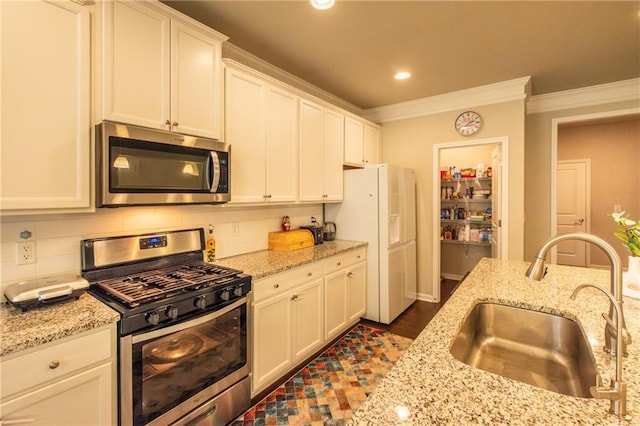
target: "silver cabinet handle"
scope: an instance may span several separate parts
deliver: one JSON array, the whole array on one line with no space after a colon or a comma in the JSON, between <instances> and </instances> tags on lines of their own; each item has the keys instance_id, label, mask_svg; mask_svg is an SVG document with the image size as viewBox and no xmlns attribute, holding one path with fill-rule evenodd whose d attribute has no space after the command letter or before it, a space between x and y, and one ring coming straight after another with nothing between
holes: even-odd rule
<instances>
[{"instance_id":1,"label":"silver cabinet handle","mask_svg":"<svg viewBox=\"0 0 640 426\"><path fill-rule=\"evenodd\" d=\"M575 220L574 225L581 225L583 224L585 220L582 218Z\"/></svg>"},{"instance_id":2,"label":"silver cabinet handle","mask_svg":"<svg viewBox=\"0 0 640 426\"><path fill-rule=\"evenodd\" d=\"M58 360L54 360L50 362L49 367L51 369L55 369L59 367L60 363Z\"/></svg>"}]
</instances>

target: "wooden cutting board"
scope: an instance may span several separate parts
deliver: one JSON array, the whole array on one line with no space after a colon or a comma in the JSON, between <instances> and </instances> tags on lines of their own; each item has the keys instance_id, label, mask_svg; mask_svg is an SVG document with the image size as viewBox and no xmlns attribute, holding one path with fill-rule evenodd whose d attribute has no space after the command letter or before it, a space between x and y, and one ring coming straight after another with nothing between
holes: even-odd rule
<instances>
[{"instance_id":1,"label":"wooden cutting board","mask_svg":"<svg viewBox=\"0 0 640 426\"><path fill-rule=\"evenodd\" d=\"M314 244L313 237L310 231L303 229L297 229L299 230L272 232L268 232L268 249L276 251L291 251L313 246Z\"/></svg>"}]
</instances>

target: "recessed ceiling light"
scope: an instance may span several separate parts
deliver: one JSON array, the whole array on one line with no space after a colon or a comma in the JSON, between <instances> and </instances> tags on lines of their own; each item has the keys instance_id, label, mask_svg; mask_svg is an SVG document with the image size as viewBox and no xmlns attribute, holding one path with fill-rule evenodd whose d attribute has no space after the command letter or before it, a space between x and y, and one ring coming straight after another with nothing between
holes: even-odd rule
<instances>
[{"instance_id":1,"label":"recessed ceiling light","mask_svg":"<svg viewBox=\"0 0 640 426\"><path fill-rule=\"evenodd\" d=\"M334 6L335 2L335 0L310 0L311 5L315 8L319 10L324 10L329 9Z\"/></svg>"},{"instance_id":2,"label":"recessed ceiling light","mask_svg":"<svg viewBox=\"0 0 640 426\"><path fill-rule=\"evenodd\" d=\"M405 72L400 72L394 75L394 78L397 80L403 80L408 79L411 75L411 73L404 71Z\"/></svg>"}]
</instances>

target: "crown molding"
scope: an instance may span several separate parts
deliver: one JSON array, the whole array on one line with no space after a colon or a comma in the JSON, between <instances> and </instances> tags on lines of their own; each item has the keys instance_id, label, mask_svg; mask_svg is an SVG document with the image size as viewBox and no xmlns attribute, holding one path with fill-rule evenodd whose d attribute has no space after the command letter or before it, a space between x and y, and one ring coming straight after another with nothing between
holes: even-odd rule
<instances>
[{"instance_id":1,"label":"crown molding","mask_svg":"<svg viewBox=\"0 0 640 426\"><path fill-rule=\"evenodd\" d=\"M530 76L515 79L444 94L370 109L364 111L364 118L375 122L381 123L468 108L517 100L526 100L530 95Z\"/></svg>"},{"instance_id":2,"label":"crown molding","mask_svg":"<svg viewBox=\"0 0 640 426\"><path fill-rule=\"evenodd\" d=\"M605 104L610 103L636 100L640 100L640 78L632 79L558 92L547 94L532 96L527 105L527 114L532 114Z\"/></svg>"},{"instance_id":3,"label":"crown molding","mask_svg":"<svg viewBox=\"0 0 640 426\"><path fill-rule=\"evenodd\" d=\"M222 54L224 58L231 59L250 68L291 86L348 111L359 116L363 114L362 109L298 77L285 71L242 49L229 42L223 44Z\"/></svg>"}]
</instances>

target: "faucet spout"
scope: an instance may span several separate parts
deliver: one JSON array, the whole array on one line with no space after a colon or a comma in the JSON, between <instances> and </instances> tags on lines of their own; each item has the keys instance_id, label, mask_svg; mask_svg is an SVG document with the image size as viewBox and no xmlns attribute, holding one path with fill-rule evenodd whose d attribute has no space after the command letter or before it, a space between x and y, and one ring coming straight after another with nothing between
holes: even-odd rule
<instances>
[{"instance_id":1,"label":"faucet spout","mask_svg":"<svg viewBox=\"0 0 640 426\"><path fill-rule=\"evenodd\" d=\"M616 341L616 372L615 379L607 386L603 386L597 385L590 388L590 392L594 398L610 400L610 413L615 415L622 419L626 419L627 413L626 401L627 391L627 387L622 377L623 368L622 366L623 352L623 339L618 338ZM624 323L623 312L621 303L616 300L611 293L593 284L581 284L575 288L570 297L574 301L579 291L587 287L591 287L600 291L610 299L611 306L615 309L616 315L619 320L616 325L617 336L621 336L623 332L622 329ZM603 315L609 324L611 319Z\"/></svg>"},{"instance_id":2,"label":"faucet spout","mask_svg":"<svg viewBox=\"0 0 640 426\"><path fill-rule=\"evenodd\" d=\"M610 292L614 300L620 305L620 315L615 309L613 303L610 303L609 316L611 320L612 324L608 324L605 328L605 350L615 357L618 345L617 341L622 340L622 352L625 357L627 355L626 350L627 345L631 343L631 337L626 327L622 313L622 264L619 256L613 247L602 239L591 234L583 233L570 233L553 237L548 240L541 246L526 272L526 276L535 280L539 281L544 277L546 270L544 263L547 255L551 248L561 242L571 240L576 240L588 242L602 249L607 256L611 264ZM621 326L621 333L616 331L619 322Z\"/></svg>"}]
</instances>

